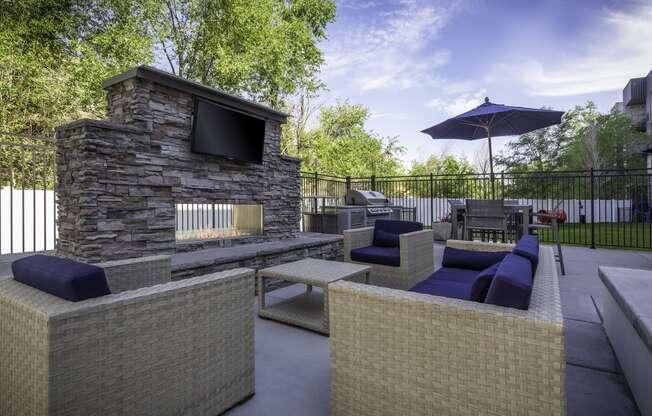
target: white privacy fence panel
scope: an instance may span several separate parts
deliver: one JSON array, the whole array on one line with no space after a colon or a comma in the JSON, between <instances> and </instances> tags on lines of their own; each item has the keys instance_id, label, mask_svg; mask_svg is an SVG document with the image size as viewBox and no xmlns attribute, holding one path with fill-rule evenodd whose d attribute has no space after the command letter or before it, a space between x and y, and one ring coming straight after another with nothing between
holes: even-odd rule
<instances>
[{"instance_id":1,"label":"white privacy fence panel","mask_svg":"<svg viewBox=\"0 0 652 416\"><path fill-rule=\"evenodd\" d=\"M57 232L56 225L56 203L54 191L38 189L13 189L5 187L0 190L0 254L32 252L32 251L53 250L55 246Z\"/></svg>"}]
</instances>

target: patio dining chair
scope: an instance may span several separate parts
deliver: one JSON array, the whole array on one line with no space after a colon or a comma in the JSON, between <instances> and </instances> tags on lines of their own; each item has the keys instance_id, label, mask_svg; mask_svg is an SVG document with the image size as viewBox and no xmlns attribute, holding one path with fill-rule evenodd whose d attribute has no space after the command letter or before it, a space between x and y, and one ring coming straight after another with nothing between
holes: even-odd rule
<instances>
[{"instance_id":1,"label":"patio dining chair","mask_svg":"<svg viewBox=\"0 0 652 416\"><path fill-rule=\"evenodd\" d=\"M462 229L461 235L465 235L464 220L464 213L458 213L453 209L457 205L464 205L464 200L460 199L448 199L447 201L451 217L451 223L453 223L453 215L457 215L456 219L458 227L461 223ZM451 227L450 238L453 239L457 234L453 232L453 227ZM454 231L459 231L458 229Z\"/></svg>"},{"instance_id":2,"label":"patio dining chair","mask_svg":"<svg viewBox=\"0 0 652 416\"><path fill-rule=\"evenodd\" d=\"M477 200L467 199L464 225L467 235L467 240L472 240L474 232L481 232L483 239L486 234L493 234L494 241L497 233L501 233L503 242L507 239L508 225L507 216L505 212L504 200Z\"/></svg>"},{"instance_id":3,"label":"patio dining chair","mask_svg":"<svg viewBox=\"0 0 652 416\"><path fill-rule=\"evenodd\" d=\"M565 270L560 240L559 223L556 215L553 213L540 212L530 214L538 221L528 225L528 230L532 233L538 234L542 230L549 230L553 233L553 238L557 247L557 253L555 254L555 258L560 264L560 268L562 275L565 275Z\"/></svg>"}]
</instances>

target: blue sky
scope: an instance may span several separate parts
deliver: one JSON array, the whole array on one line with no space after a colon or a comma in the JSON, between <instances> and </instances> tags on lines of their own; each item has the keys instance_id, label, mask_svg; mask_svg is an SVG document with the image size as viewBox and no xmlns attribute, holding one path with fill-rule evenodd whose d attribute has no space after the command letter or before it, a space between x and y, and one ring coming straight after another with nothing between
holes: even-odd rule
<instances>
[{"instance_id":1,"label":"blue sky","mask_svg":"<svg viewBox=\"0 0 652 416\"><path fill-rule=\"evenodd\" d=\"M487 95L495 103L566 110L592 99L603 113L609 111L614 103L621 100L622 90L629 78L646 75L652 68L652 0L626 1L575 0L527 1L507 0L405 1L338 0L337 21L328 28L329 38L320 45L327 60L321 74L329 89L314 101L314 105L332 105L339 98L368 107L372 114L367 126L383 136L396 136L407 151L402 157L407 164L412 160L423 160L432 154L448 153L466 157L473 163L486 152L485 141L434 141L419 131L475 106ZM493 151L498 152L510 138L496 138Z\"/></svg>"}]
</instances>

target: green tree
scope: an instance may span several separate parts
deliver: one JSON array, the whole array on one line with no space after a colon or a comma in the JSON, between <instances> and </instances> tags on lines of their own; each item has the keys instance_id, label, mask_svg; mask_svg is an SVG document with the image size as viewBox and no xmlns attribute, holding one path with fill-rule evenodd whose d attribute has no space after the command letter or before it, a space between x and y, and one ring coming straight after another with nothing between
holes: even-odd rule
<instances>
[{"instance_id":1,"label":"green tree","mask_svg":"<svg viewBox=\"0 0 652 416\"><path fill-rule=\"evenodd\" d=\"M579 128L576 135L565 150L564 159L568 168L575 169L633 169L645 167L645 158L641 152L641 145L650 142L650 137L644 133L637 131L632 119L621 112L615 110L607 114L600 114L591 122Z\"/></svg>"},{"instance_id":2,"label":"green tree","mask_svg":"<svg viewBox=\"0 0 652 416\"><path fill-rule=\"evenodd\" d=\"M36 134L49 134L55 126L78 118L89 117L102 117L105 112L105 97L101 87L101 80L142 62L148 62L152 59L151 42L138 19L138 12L127 0L26 0L3 2L0 11L0 129L7 131Z\"/></svg>"},{"instance_id":3,"label":"green tree","mask_svg":"<svg viewBox=\"0 0 652 416\"><path fill-rule=\"evenodd\" d=\"M172 72L180 76L218 87L226 91L238 94L245 94L250 98L267 103L276 108L281 108L284 98L304 88L314 92L321 84L317 77L323 58L317 43L326 37L326 26L335 19L335 3L331 0L198 0L148 0L141 3L141 9L146 17L145 22L156 47L165 58Z\"/></svg>"},{"instance_id":4,"label":"green tree","mask_svg":"<svg viewBox=\"0 0 652 416\"><path fill-rule=\"evenodd\" d=\"M3 1L0 10L0 131L52 136L54 127L79 118L103 118L105 113L105 97L100 81L139 63L151 61L151 43L138 21L137 11L131 7L131 2L123 0L25 0L21 1ZM43 146L49 142L29 138L3 135L0 150L0 187L10 183L18 187L44 186L50 189L54 183L54 155L52 146Z\"/></svg>"},{"instance_id":5,"label":"green tree","mask_svg":"<svg viewBox=\"0 0 652 416\"><path fill-rule=\"evenodd\" d=\"M462 158L458 159L451 155L432 155L424 162L413 161L408 174L415 176L434 174L435 175L457 175L472 174L476 172L466 158Z\"/></svg>"},{"instance_id":6,"label":"green tree","mask_svg":"<svg viewBox=\"0 0 652 416\"><path fill-rule=\"evenodd\" d=\"M302 149L297 155L302 161L302 169L331 175L361 177L367 177L371 175L384 176L396 175L402 173L402 164L398 156L405 150L397 144L396 138L381 137L374 132L366 129L365 124L369 117L369 112L365 107L358 105L352 105L347 102L338 102L335 106L321 108L320 112L319 125L315 128L304 133Z\"/></svg>"},{"instance_id":7,"label":"green tree","mask_svg":"<svg viewBox=\"0 0 652 416\"><path fill-rule=\"evenodd\" d=\"M583 106L577 106L572 110L565 113L560 124L521 135L515 140L507 144L507 149L495 157L495 164L507 171L544 171L562 168L566 166L568 156L567 149L581 131L596 120L600 115L594 103L588 102Z\"/></svg>"}]
</instances>

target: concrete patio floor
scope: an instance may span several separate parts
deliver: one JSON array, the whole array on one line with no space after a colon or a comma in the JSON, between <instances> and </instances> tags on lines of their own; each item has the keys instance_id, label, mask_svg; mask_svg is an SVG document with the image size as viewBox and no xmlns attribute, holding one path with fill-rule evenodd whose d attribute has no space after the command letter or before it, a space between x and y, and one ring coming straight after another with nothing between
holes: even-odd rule
<instances>
[{"instance_id":1,"label":"concrete patio floor","mask_svg":"<svg viewBox=\"0 0 652 416\"><path fill-rule=\"evenodd\" d=\"M628 386L601 325L599 310L602 284L597 275L597 268L599 264L652 270L652 253L631 251L564 247L567 275L559 277L564 315L566 320L567 388L567 415L638 415L639 413ZM330 410L329 401L330 387L329 338L309 331L256 317L256 394L252 399L230 410L226 415L329 415ZM268 301L273 302L292 296L304 290L299 284L269 292ZM440 263L443 246L435 244L435 265Z\"/></svg>"}]
</instances>

